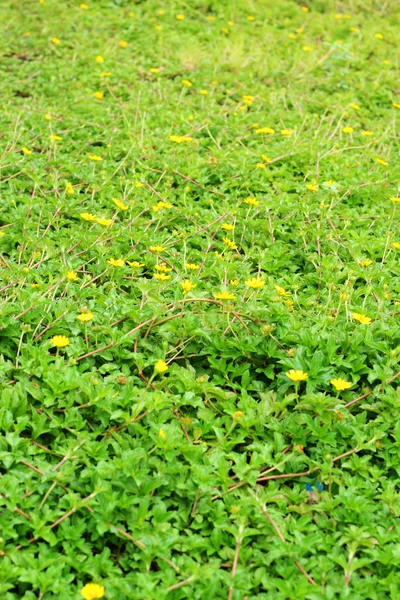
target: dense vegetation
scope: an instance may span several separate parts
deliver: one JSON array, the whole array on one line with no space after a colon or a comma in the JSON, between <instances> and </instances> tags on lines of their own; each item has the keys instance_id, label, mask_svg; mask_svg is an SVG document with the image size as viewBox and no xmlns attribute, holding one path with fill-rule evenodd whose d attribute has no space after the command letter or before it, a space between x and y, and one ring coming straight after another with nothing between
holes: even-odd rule
<instances>
[{"instance_id":1,"label":"dense vegetation","mask_svg":"<svg viewBox=\"0 0 400 600\"><path fill-rule=\"evenodd\" d=\"M398 130L399 108L399 5L382 0L310 1L191 0L161 4L152 0L10 1L1 3L2 41L2 102L0 228L1 319L0 324L0 525L0 595L3 600L96 599L119 600L400 599L399 449L400 261Z\"/></svg>"}]
</instances>

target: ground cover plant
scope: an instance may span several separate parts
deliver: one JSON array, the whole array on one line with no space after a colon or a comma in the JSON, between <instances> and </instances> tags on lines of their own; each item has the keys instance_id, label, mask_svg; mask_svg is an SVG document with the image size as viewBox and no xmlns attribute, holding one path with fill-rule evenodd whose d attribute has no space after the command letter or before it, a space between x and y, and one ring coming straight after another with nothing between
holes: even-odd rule
<instances>
[{"instance_id":1,"label":"ground cover plant","mask_svg":"<svg viewBox=\"0 0 400 600\"><path fill-rule=\"evenodd\" d=\"M0 227L0 380L0 596L6 600L93 599L121 600L238 599L400 599L399 390L400 329L398 120L400 107L398 55L399 5L382 0L307 1L192 0L181 2L111 0L8 2L1 3L2 43L2 100Z\"/></svg>"}]
</instances>

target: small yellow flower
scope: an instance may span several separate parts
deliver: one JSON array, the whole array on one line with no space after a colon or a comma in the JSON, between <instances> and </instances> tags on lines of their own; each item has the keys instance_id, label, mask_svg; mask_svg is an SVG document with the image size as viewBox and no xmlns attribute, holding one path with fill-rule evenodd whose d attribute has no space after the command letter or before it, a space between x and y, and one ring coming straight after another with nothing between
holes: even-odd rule
<instances>
[{"instance_id":1,"label":"small yellow flower","mask_svg":"<svg viewBox=\"0 0 400 600\"><path fill-rule=\"evenodd\" d=\"M290 295L290 293L283 288L275 284L274 283L274 287L276 291L277 291L280 296L282 296L286 297Z\"/></svg>"},{"instance_id":2,"label":"small yellow flower","mask_svg":"<svg viewBox=\"0 0 400 600\"><path fill-rule=\"evenodd\" d=\"M384 166L388 166L389 164L388 162L378 157L377 156L376 161L379 165L380 164Z\"/></svg>"},{"instance_id":3,"label":"small yellow flower","mask_svg":"<svg viewBox=\"0 0 400 600\"><path fill-rule=\"evenodd\" d=\"M349 105L351 106L350 107L357 111L360 110L360 106L357 104L353 103Z\"/></svg>"},{"instance_id":4,"label":"small yellow flower","mask_svg":"<svg viewBox=\"0 0 400 600\"><path fill-rule=\"evenodd\" d=\"M253 16L247 16L247 20L252 21L256 20L255 19L255 17Z\"/></svg>"},{"instance_id":5,"label":"small yellow flower","mask_svg":"<svg viewBox=\"0 0 400 600\"><path fill-rule=\"evenodd\" d=\"M289 137L293 134L293 131L290 129L284 129L280 131L281 135Z\"/></svg>"},{"instance_id":6,"label":"small yellow flower","mask_svg":"<svg viewBox=\"0 0 400 600\"><path fill-rule=\"evenodd\" d=\"M243 412L239 410L237 411L233 414L233 418L236 420L240 420L243 416Z\"/></svg>"},{"instance_id":7,"label":"small yellow flower","mask_svg":"<svg viewBox=\"0 0 400 600\"><path fill-rule=\"evenodd\" d=\"M198 270L200 266L200 265L193 263L185 263L185 267L189 270Z\"/></svg>"},{"instance_id":8,"label":"small yellow flower","mask_svg":"<svg viewBox=\"0 0 400 600\"><path fill-rule=\"evenodd\" d=\"M100 225L106 227L111 226L113 222L113 220L112 219L100 218L96 218L96 222Z\"/></svg>"},{"instance_id":9,"label":"small yellow flower","mask_svg":"<svg viewBox=\"0 0 400 600\"><path fill-rule=\"evenodd\" d=\"M89 213L81 213L80 216L83 220L90 221L95 221L96 219L96 218L93 214Z\"/></svg>"},{"instance_id":10,"label":"small yellow flower","mask_svg":"<svg viewBox=\"0 0 400 600\"><path fill-rule=\"evenodd\" d=\"M390 200L393 202L400 202L400 197L390 197Z\"/></svg>"},{"instance_id":11,"label":"small yellow flower","mask_svg":"<svg viewBox=\"0 0 400 600\"><path fill-rule=\"evenodd\" d=\"M65 347L69 345L70 341L69 338L63 335L56 335L51 338L52 346L59 348Z\"/></svg>"},{"instance_id":12,"label":"small yellow flower","mask_svg":"<svg viewBox=\"0 0 400 600\"><path fill-rule=\"evenodd\" d=\"M192 289L196 288L196 284L192 283L190 280L185 280L182 282L180 282L183 292L184 295L191 291Z\"/></svg>"},{"instance_id":13,"label":"small yellow flower","mask_svg":"<svg viewBox=\"0 0 400 600\"><path fill-rule=\"evenodd\" d=\"M400 103L392 103L392 106L399 109L400 107Z\"/></svg>"},{"instance_id":14,"label":"small yellow flower","mask_svg":"<svg viewBox=\"0 0 400 600\"><path fill-rule=\"evenodd\" d=\"M160 69L158 68L151 68L150 67L149 72L153 74L157 74L160 73Z\"/></svg>"},{"instance_id":15,"label":"small yellow flower","mask_svg":"<svg viewBox=\"0 0 400 600\"><path fill-rule=\"evenodd\" d=\"M354 128L350 126L347 126L342 129L342 131L343 133L350 134L354 132Z\"/></svg>"},{"instance_id":16,"label":"small yellow flower","mask_svg":"<svg viewBox=\"0 0 400 600\"><path fill-rule=\"evenodd\" d=\"M51 40L53 43L57 45L61 43L61 40L60 39L56 37L52 37Z\"/></svg>"},{"instance_id":17,"label":"small yellow flower","mask_svg":"<svg viewBox=\"0 0 400 600\"><path fill-rule=\"evenodd\" d=\"M119 47L123 48L127 48L128 47L128 43L126 41L122 40L120 41L119 42Z\"/></svg>"},{"instance_id":18,"label":"small yellow flower","mask_svg":"<svg viewBox=\"0 0 400 600\"><path fill-rule=\"evenodd\" d=\"M134 182L134 184L135 188L139 188L143 186L143 183L139 182Z\"/></svg>"},{"instance_id":19,"label":"small yellow flower","mask_svg":"<svg viewBox=\"0 0 400 600\"><path fill-rule=\"evenodd\" d=\"M308 379L308 374L302 370L296 370L292 369L287 372L286 371L286 376L293 381L296 382L302 381Z\"/></svg>"},{"instance_id":20,"label":"small yellow flower","mask_svg":"<svg viewBox=\"0 0 400 600\"><path fill-rule=\"evenodd\" d=\"M310 191L317 192L318 190L318 185L314 184L306 184L306 188Z\"/></svg>"},{"instance_id":21,"label":"small yellow flower","mask_svg":"<svg viewBox=\"0 0 400 600\"><path fill-rule=\"evenodd\" d=\"M49 136L52 141L61 141L62 139L63 138L57 135L52 134L52 135Z\"/></svg>"},{"instance_id":22,"label":"small yellow flower","mask_svg":"<svg viewBox=\"0 0 400 600\"><path fill-rule=\"evenodd\" d=\"M105 590L104 586L98 584L92 583L87 584L81 589L80 594L83 596L84 600L97 600L103 598Z\"/></svg>"},{"instance_id":23,"label":"small yellow flower","mask_svg":"<svg viewBox=\"0 0 400 600\"><path fill-rule=\"evenodd\" d=\"M187 143L191 142L193 138L189 136L180 136L170 135L170 140L176 143L182 143L186 142Z\"/></svg>"},{"instance_id":24,"label":"small yellow flower","mask_svg":"<svg viewBox=\"0 0 400 600\"><path fill-rule=\"evenodd\" d=\"M22 147L22 152L26 155L30 155L32 154L32 150L29 149L25 147Z\"/></svg>"},{"instance_id":25,"label":"small yellow flower","mask_svg":"<svg viewBox=\"0 0 400 600\"><path fill-rule=\"evenodd\" d=\"M100 77L104 78L105 77L109 77L111 74L111 72L102 72L100 75Z\"/></svg>"},{"instance_id":26,"label":"small yellow flower","mask_svg":"<svg viewBox=\"0 0 400 600\"><path fill-rule=\"evenodd\" d=\"M256 167L260 169L265 169L266 167L267 166L263 163L258 163L257 162Z\"/></svg>"},{"instance_id":27,"label":"small yellow flower","mask_svg":"<svg viewBox=\"0 0 400 600\"><path fill-rule=\"evenodd\" d=\"M159 437L164 441L165 441L167 437L165 432L161 427L159 430Z\"/></svg>"},{"instance_id":28,"label":"small yellow flower","mask_svg":"<svg viewBox=\"0 0 400 600\"><path fill-rule=\"evenodd\" d=\"M78 281L79 278L78 277L77 273L73 271L68 271L66 275L66 277L68 280L69 281Z\"/></svg>"},{"instance_id":29,"label":"small yellow flower","mask_svg":"<svg viewBox=\"0 0 400 600\"><path fill-rule=\"evenodd\" d=\"M161 281L165 281L170 279L170 276L165 274L166 273L154 273L153 276L156 280Z\"/></svg>"},{"instance_id":30,"label":"small yellow flower","mask_svg":"<svg viewBox=\"0 0 400 600\"><path fill-rule=\"evenodd\" d=\"M229 282L232 287L237 287L239 283L240 282L236 279L231 279Z\"/></svg>"},{"instance_id":31,"label":"small yellow flower","mask_svg":"<svg viewBox=\"0 0 400 600\"><path fill-rule=\"evenodd\" d=\"M4 235L6 234L2 231L0 231L0 237L6 236ZM30 272L28 271L30 270L26 271L26 272ZM24 271L25 273L25 270Z\"/></svg>"},{"instance_id":32,"label":"small yellow flower","mask_svg":"<svg viewBox=\"0 0 400 600\"><path fill-rule=\"evenodd\" d=\"M104 59L101 55L97 55L95 59L97 63L102 64L100 63L104 63Z\"/></svg>"},{"instance_id":33,"label":"small yellow flower","mask_svg":"<svg viewBox=\"0 0 400 600\"><path fill-rule=\"evenodd\" d=\"M244 203L248 204L248 205L256 207L259 206L260 202L254 198L246 198L245 200L244 198Z\"/></svg>"},{"instance_id":34,"label":"small yellow flower","mask_svg":"<svg viewBox=\"0 0 400 600\"><path fill-rule=\"evenodd\" d=\"M47 113L44 115L46 120L50 121L52 120L52 116L49 114Z\"/></svg>"},{"instance_id":35,"label":"small yellow flower","mask_svg":"<svg viewBox=\"0 0 400 600\"><path fill-rule=\"evenodd\" d=\"M233 225L226 223L221 225L221 229L223 229L227 231L233 231L235 227Z\"/></svg>"},{"instance_id":36,"label":"small yellow flower","mask_svg":"<svg viewBox=\"0 0 400 600\"><path fill-rule=\"evenodd\" d=\"M391 245L392 248L399 250L400 248L400 243L398 242L393 242Z\"/></svg>"},{"instance_id":37,"label":"small yellow flower","mask_svg":"<svg viewBox=\"0 0 400 600\"><path fill-rule=\"evenodd\" d=\"M157 373L163 373L167 371L169 367L168 366L165 361L164 361L160 359L160 360L157 361L154 368Z\"/></svg>"},{"instance_id":38,"label":"small yellow flower","mask_svg":"<svg viewBox=\"0 0 400 600\"><path fill-rule=\"evenodd\" d=\"M309 12L309 8L305 6L302 6L301 9L303 12Z\"/></svg>"},{"instance_id":39,"label":"small yellow flower","mask_svg":"<svg viewBox=\"0 0 400 600\"><path fill-rule=\"evenodd\" d=\"M122 202L121 200L114 198L112 198L112 200L117 207L118 208L121 210L127 210L129 207Z\"/></svg>"},{"instance_id":40,"label":"small yellow flower","mask_svg":"<svg viewBox=\"0 0 400 600\"><path fill-rule=\"evenodd\" d=\"M173 271L172 270L172 268L167 266L163 264L157 264L156 266L155 264L155 269L160 272L165 272L165 273Z\"/></svg>"},{"instance_id":41,"label":"small yellow flower","mask_svg":"<svg viewBox=\"0 0 400 600\"><path fill-rule=\"evenodd\" d=\"M235 295L231 293L224 291L216 293L215 292L214 296L217 300L221 300L223 301L227 300L231 300L235 299Z\"/></svg>"},{"instance_id":42,"label":"small yellow flower","mask_svg":"<svg viewBox=\"0 0 400 600\"><path fill-rule=\"evenodd\" d=\"M373 263L373 261L369 259L367 259L359 262L359 265L364 268L367 267Z\"/></svg>"},{"instance_id":43,"label":"small yellow flower","mask_svg":"<svg viewBox=\"0 0 400 600\"><path fill-rule=\"evenodd\" d=\"M367 325L371 323L371 319L368 317L364 315L359 313L353 312L352 314L352 318L362 324L363 324Z\"/></svg>"},{"instance_id":44,"label":"small yellow flower","mask_svg":"<svg viewBox=\"0 0 400 600\"><path fill-rule=\"evenodd\" d=\"M88 154L88 158L93 161L98 162L102 161L104 159L101 156L93 154Z\"/></svg>"},{"instance_id":45,"label":"small yellow flower","mask_svg":"<svg viewBox=\"0 0 400 600\"><path fill-rule=\"evenodd\" d=\"M255 130L256 134L269 134L271 135L275 133L275 130L269 127L265 127L261 128Z\"/></svg>"},{"instance_id":46,"label":"small yellow flower","mask_svg":"<svg viewBox=\"0 0 400 600\"><path fill-rule=\"evenodd\" d=\"M295 34L291 33L288 35L289 38L294 40L298 38L297 37Z\"/></svg>"},{"instance_id":47,"label":"small yellow flower","mask_svg":"<svg viewBox=\"0 0 400 600\"><path fill-rule=\"evenodd\" d=\"M225 245L229 247L229 249L233 250L237 250L237 246L233 241L228 238L223 238L223 240L222 240Z\"/></svg>"},{"instance_id":48,"label":"small yellow flower","mask_svg":"<svg viewBox=\"0 0 400 600\"><path fill-rule=\"evenodd\" d=\"M92 313L89 311L79 314L77 317L78 320L83 323L86 323L92 320L94 317L93 313Z\"/></svg>"},{"instance_id":49,"label":"small yellow flower","mask_svg":"<svg viewBox=\"0 0 400 600\"><path fill-rule=\"evenodd\" d=\"M100 100L103 99L104 95L104 93L100 91L96 91L94 94L95 98Z\"/></svg>"},{"instance_id":50,"label":"small yellow flower","mask_svg":"<svg viewBox=\"0 0 400 600\"><path fill-rule=\"evenodd\" d=\"M186 17L182 14L177 14L176 17L177 20L184 20L185 18Z\"/></svg>"},{"instance_id":51,"label":"small yellow flower","mask_svg":"<svg viewBox=\"0 0 400 600\"><path fill-rule=\"evenodd\" d=\"M303 49L306 52L310 52L312 51L312 47L308 46L304 46Z\"/></svg>"},{"instance_id":52,"label":"small yellow flower","mask_svg":"<svg viewBox=\"0 0 400 600\"><path fill-rule=\"evenodd\" d=\"M140 261L127 261L127 264L132 267L135 268L139 268L144 266L144 264L139 262Z\"/></svg>"},{"instance_id":53,"label":"small yellow flower","mask_svg":"<svg viewBox=\"0 0 400 600\"><path fill-rule=\"evenodd\" d=\"M205 89L199 91L201 92L198 92L202 95L208 95L209 91L208 93L208 90L203 90Z\"/></svg>"},{"instance_id":54,"label":"small yellow flower","mask_svg":"<svg viewBox=\"0 0 400 600\"><path fill-rule=\"evenodd\" d=\"M191 87L192 85L192 83L188 80L184 79L181 81L182 85L183 85L187 87Z\"/></svg>"},{"instance_id":55,"label":"small yellow flower","mask_svg":"<svg viewBox=\"0 0 400 600\"><path fill-rule=\"evenodd\" d=\"M157 212L163 209L167 209L172 208L173 205L171 203L162 201L159 201L157 204L152 207L153 212Z\"/></svg>"},{"instance_id":56,"label":"small yellow flower","mask_svg":"<svg viewBox=\"0 0 400 600\"><path fill-rule=\"evenodd\" d=\"M166 250L166 248L162 246L154 245L156 246L151 246L149 247L150 251L154 252L155 253L160 253Z\"/></svg>"},{"instance_id":57,"label":"small yellow flower","mask_svg":"<svg viewBox=\"0 0 400 600\"><path fill-rule=\"evenodd\" d=\"M350 31L354 33L357 32L358 32L358 28L353 26L351 28L350 26Z\"/></svg>"},{"instance_id":58,"label":"small yellow flower","mask_svg":"<svg viewBox=\"0 0 400 600\"><path fill-rule=\"evenodd\" d=\"M361 133L361 135L366 136L373 136L374 134L374 132L367 130L363 130Z\"/></svg>"},{"instance_id":59,"label":"small yellow flower","mask_svg":"<svg viewBox=\"0 0 400 600\"><path fill-rule=\"evenodd\" d=\"M114 267L121 267L125 265L125 261L124 260L120 258L118 259L111 258L106 262L109 264Z\"/></svg>"},{"instance_id":60,"label":"small yellow flower","mask_svg":"<svg viewBox=\"0 0 400 600\"><path fill-rule=\"evenodd\" d=\"M383 35L381 33L377 33L373 35L375 36L374 37L377 39L383 39Z\"/></svg>"},{"instance_id":61,"label":"small yellow flower","mask_svg":"<svg viewBox=\"0 0 400 600\"><path fill-rule=\"evenodd\" d=\"M80 8L83 10L88 10L88 8L89 8L87 4L83 3L81 5L80 3Z\"/></svg>"},{"instance_id":62,"label":"small yellow flower","mask_svg":"<svg viewBox=\"0 0 400 600\"><path fill-rule=\"evenodd\" d=\"M334 379L330 380L330 383L334 386L337 391L343 391L351 388L353 384L341 378L336 378L338 379Z\"/></svg>"},{"instance_id":63,"label":"small yellow flower","mask_svg":"<svg viewBox=\"0 0 400 600\"><path fill-rule=\"evenodd\" d=\"M253 289L257 289L261 288L265 285L265 281L259 278L251 278L247 280L246 279L245 284L246 286Z\"/></svg>"}]
</instances>

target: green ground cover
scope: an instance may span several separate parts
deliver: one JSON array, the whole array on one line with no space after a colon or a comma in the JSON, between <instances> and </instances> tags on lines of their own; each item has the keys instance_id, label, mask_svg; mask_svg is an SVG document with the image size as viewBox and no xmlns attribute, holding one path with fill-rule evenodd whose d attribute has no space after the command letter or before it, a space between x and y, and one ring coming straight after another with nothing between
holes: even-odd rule
<instances>
[{"instance_id":1,"label":"green ground cover","mask_svg":"<svg viewBox=\"0 0 400 600\"><path fill-rule=\"evenodd\" d=\"M400 104L398 40L400 5L385 0L309 1L189 0L185 2L90 0L86 2L9 0L1 4L1 77L0 314L0 597L5 600L85 600L277 599L400 599L400 427L399 423L400 279L398 124Z\"/></svg>"}]
</instances>

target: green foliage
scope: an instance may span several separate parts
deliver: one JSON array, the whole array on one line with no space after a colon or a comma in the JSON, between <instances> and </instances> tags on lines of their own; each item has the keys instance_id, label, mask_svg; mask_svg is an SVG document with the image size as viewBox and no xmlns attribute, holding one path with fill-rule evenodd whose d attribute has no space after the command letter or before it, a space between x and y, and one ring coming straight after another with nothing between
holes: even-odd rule
<instances>
[{"instance_id":1,"label":"green foliage","mask_svg":"<svg viewBox=\"0 0 400 600\"><path fill-rule=\"evenodd\" d=\"M373 0L296 2L192 1L181 4L120 0L56 1L8 1L0 6L3 37L0 246L1 299L0 346L0 597L5 600L71 600L88 582L104 585L106 600L260 599L292 600L400 598L399 394L399 270L397 123L400 106L396 46L400 13L394 3ZM335 378L352 384L349 389L335 391Z\"/></svg>"}]
</instances>

